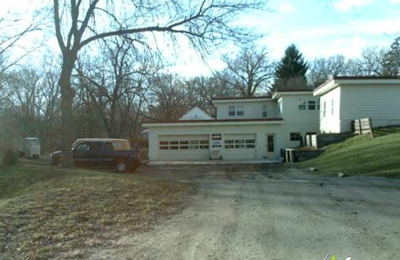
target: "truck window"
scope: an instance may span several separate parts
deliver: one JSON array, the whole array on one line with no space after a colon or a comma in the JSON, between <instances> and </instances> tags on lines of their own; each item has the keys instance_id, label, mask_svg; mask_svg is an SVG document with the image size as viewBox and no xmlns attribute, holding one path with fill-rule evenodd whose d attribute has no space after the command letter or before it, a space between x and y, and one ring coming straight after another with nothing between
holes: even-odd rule
<instances>
[{"instance_id":1,"label":"truck window","mask_svg":"<svg viewBox=\"0 0 400 260\"><path fill-rule=\"evenodd\" d=\"M113 151L114 149L113 144L110 142L106 142L105 145L105 151Z\"/></svg>"},{"instance_id":2,"label":"truck window","mask_svg":"<svg viewBox=\"0 0 400 260\"><path fill-rule=\"evenodd\" d=\"M103 147L102 148L103 143L101 142L93 142L91 143L90 144L90 150L94 152L101 152Z\"/></svg>"},{"instance_id":3,"label":"truck window","mask_svg":"<svg viewBox=\"0 0 400 260\"><path fill-rule=\"evenodd\" d=\"M81 143L75 147L74 150L77 151L85 151L89 150L89 146L88 143Z\"/></svg>"},{"instance_id":4,"label":"truck window","mask_svg":"<svg viewBox=\"0 0 400 260\"><path fill-rule=\"evenodd\" d=\"M29 141L30 145L39 145L39 140L37 139L30 139Z\"/></svg>"}]
</instances>

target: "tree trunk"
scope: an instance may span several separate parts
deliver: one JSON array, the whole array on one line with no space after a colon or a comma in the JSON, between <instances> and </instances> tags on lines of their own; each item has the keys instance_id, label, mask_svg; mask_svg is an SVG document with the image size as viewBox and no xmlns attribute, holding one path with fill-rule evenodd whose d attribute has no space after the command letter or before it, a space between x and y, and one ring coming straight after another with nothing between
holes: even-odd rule
<instances>
[{"instance_id":1,"label":"tree trunk","mask_svg":"<svg viewBox=\"0 0 400 260\"><path fill-rule=\"evenodd\" d=\"M72 152L71 148L74 136L74 129L72 109L72 105L75 93L71 85L71 77L76 55L71 54L67 55L64 55L62 66L62 69L59 82L61 91L61 109L62 113L61 122L62 145L63 161L62 166L68 168L74 167L73 166Z\"/></svg>"}]
</instances>

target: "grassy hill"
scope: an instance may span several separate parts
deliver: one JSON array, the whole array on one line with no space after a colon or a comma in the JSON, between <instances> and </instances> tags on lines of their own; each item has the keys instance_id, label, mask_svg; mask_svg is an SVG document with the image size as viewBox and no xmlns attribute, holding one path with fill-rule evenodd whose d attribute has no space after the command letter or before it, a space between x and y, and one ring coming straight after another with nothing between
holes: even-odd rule
<instances>
[{"instance_id":1,"label":"grassy hill","mask_svg":"<svg viewBox=\"0 0 400 260\"><path fill-rule=\"evenodd\" d=\"M343 142L327 146L325 151L321 156L298 164L301 168L313 167L318 169L318 173L326 175L336 175L340 172L350 175L371 175L391 177L400 177L400 128L389 128L387 129L378 129L379 137L372 138L368 135L350 138Z\"/></svg>"}]
</instances>

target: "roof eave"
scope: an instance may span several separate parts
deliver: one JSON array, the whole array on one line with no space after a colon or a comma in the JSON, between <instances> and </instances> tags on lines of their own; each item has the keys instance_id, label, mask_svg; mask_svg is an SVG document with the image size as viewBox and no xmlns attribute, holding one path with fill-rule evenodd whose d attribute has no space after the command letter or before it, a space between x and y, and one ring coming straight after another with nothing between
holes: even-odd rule
<instances>
[{"instance_id":1,"label":"roof eave","mask_svg":"<svg viewBox=\"0 0 400 260\"><path fill-rule=\"evenodd\" d=\"M163 127L167 126L171 127L186 126L212 126L235 125L248 125L252 124L257 125L267 124L268 125L279 124L283 124L283 118L271 118L269 119L262 119L256 120L258 119L240 120L182 120L178 121L158 122L143 122L142 125L144 127Z\"/></svg>"},{"instance_id":2,"label":"roof eave","mask_svg":"<svg viewBox=\"0 0 400 260\"><path fill-rule=\"evenodd\" d=\"M376 84L389 85L396 85L394 84L400 85L400 78L390 77L336 77L330 80L329 80L318 87L314 90L314 96L321 96L327 93L340 86L351 85L372 85Z\"/></svg>"}]
</instances>

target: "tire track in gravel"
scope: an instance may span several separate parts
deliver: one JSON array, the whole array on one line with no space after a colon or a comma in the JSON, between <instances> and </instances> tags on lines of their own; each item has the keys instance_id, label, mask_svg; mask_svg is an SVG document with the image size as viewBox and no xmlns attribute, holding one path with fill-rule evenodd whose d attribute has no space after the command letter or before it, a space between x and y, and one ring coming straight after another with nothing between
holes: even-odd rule
<instances>
[{"instance_id":1,"label":"tire track in gravel","mask_svg":"<svg viewBox=\"0 0 400 260\"><path fill-rule=\"evenodd\" d=\"M297 259L301 260L322 259L328 252L334 252L339 260L349 256L356 260L367 259L400 259L400 221L398 221L400 214L400 181L393 182L383 179L377 181L366 178L355 179L351 178L341 179L316 177L285 167L273 166L260 169L244 168L241 172L239 168L225 170L221 167L190 176L180 175L186 180L190 180L199 185L197 193L191 197L189 205L179 214L159 225L149 232L126 236L115 242L114 246L93 251L88 259L148 259L199 260L261 259L270 260Z\"/></svg>"}]
</instances>

